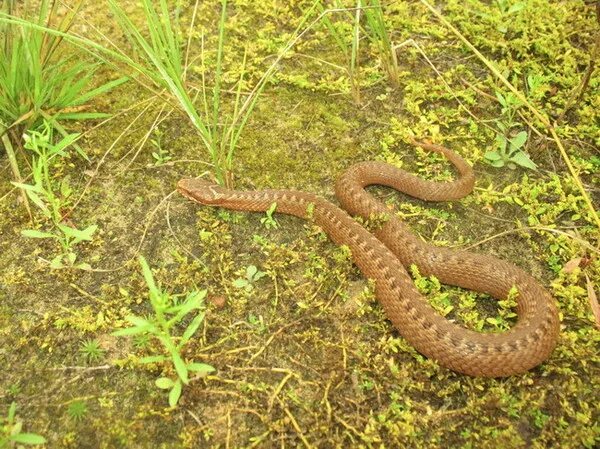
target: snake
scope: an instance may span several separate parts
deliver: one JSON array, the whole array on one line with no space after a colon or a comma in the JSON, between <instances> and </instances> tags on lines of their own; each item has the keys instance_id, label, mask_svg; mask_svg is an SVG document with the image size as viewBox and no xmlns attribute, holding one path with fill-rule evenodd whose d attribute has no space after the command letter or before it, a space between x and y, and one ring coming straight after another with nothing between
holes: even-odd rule
<instances>
[{"instance_id":1,"label":"snake","mask_svg":"<svg viewBox=\"0 0 600 449\"><path fill-rule=\"evenodd\" d=\"M348 168L336 181L335 191L340 207L314 193L292 190L232 190L203 178L183 178L177 184L177 191L193 202L240 211L266 212L275 204L277 212L310 220L318 226L337 244L348 247L354 263L366 278L374 281L375 295L386 316L402 337L424 356L453 371L475 377L504 377L523 373L539 365L547 359L557 344L560 325L558 310L555 300L535 278L520 268L494 256L429 244L413 233L406 224L383 203L365 190L368 185L383 185L423 201L442 201L457 200L471 193L474 187L475 177L472 167L457 152L433 143L412 142L425 150L441 154L454 166L458 174L453 181L429 181L385 162L375 161L358 162ZM500 301L510 296L516 300L516 323L505 331L481 332L470 329L441 315L418 290L408 270L414 264L423 276L434 276L442 283L489 295ZM368 229L352 216L379 222L375 229Z\"/></svg>"}]
</instances>

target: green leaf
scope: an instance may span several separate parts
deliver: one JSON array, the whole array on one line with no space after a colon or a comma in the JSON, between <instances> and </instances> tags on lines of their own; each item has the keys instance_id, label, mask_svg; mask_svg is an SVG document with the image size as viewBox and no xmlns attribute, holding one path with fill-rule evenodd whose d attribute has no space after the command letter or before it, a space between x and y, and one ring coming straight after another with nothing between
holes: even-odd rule
<instances>
[{"instance_id":1,"label":"green leaf","mask_svg":"<svg viewBox=\"0 0 600 449\"><path fill-rule=\"evenodd\" d=\"M16 402L13 401L10 406L9 408L8 415L8 421L11 422L14 420L16 412L16 406L17 408Z\"/></svg>"},{"instance_id":2,"label":"green leaf","mask_svg":"<svg viewBox=\"0 0 600 449\"><path fill-rule=\"evenodd\" d=\"M39 185L32 185L16 182L12 182L11 180L11 184L24 190L29 191L36 192L41 194L45 194L45 190Z\"/></svg>"},{"instance_id":3,"label":"green leaf","mask_svg":"<svg viewBox=\"0 0 600 449\"><path fill-rule=\"evenodd\" d=\"M514 4L507 10L507 14L511 14L517 12L521 10L526 6L525 3L520 2Z\"/></svg>"},{"instance_id":4,"label":"green leaf","mask_svg":"<svg viewBox=\"0 0 600 449\"><path fill-rule=\"evenodd\" d=\"M73 265L75 263L77 256L74 252L68 252L65 256L66 260L68 261L70 265Z\"/></svg>"},{"instance_id":5,"label":"green leaf","mask_svg":"<svg viewBox=\"0 0 600 449\"><path fill-rule=\"evenodd\" d=\"M10 439L12 441L18 443L33 445L37 445L46 443L46 439L39 435L31 433L21 433L11 436Z\"/></svg>"},{"instance_id":6,"label":"green leaf","mask_svg":"<svg viewBox=\"0 0 600 449\"><path fill-rule=\"evenodd\" d=\"M484 154L484 158L490 161L496 161L502 159L502 156L496 151L489 151Z\"/></svg>"},{"instance_id":7,"label":"green leaf","mask_svg":"<svg viewBox=\"0 0 600 449\"><path fill-rule=\"evenodd\" d=\"M207 364L201 363L191 363L187 365L187 367L190 372L194 372L202 375L203 374L207 374L216 371L216 369L212 366Z\"/></svg>"},{"instance_id":8,"label":"green leaf","mask_svg":"<svg viewBox=\"0 0 600 449\"><path fill-rule=\"evenodd\" d=\"M66 154L62 151L66 148L71 145L79 138L80 134L76 133L68 134L60 141L51 147L51 152L54 154L59 154L64 156Z\"/></svg>"},{"instance_id":9,"label":"green leaf","mask_svg":"<svg viewBox=\"0 0 600 449\"><path fill-rule=\"evenodd\" d=\"M77 105L82 104L86 102L96 96L107 92L129 80L129 77L123 77L118 79L117 79L107 83L95 89L89 91L83 95L80 96L74 104Z\"/></svg>"},{"instance_id":10,"label":"green leaf","mask_svg":"<svg viewBox=\"0 0 600 449\"><path fill-rule=\"evenodd\" d=\"M258 270L256 266L252 265L251 265L247 267L246 272L247 279L249 280L253 279L254 276Z\"/></svg>"},{"instance_id":11,"label":"green leaf","mask_svg":"<svg viewBox=\"0 0 600 449\"><path fill-rule=\"evenodd\" d=\"M180 380L176 380L175 384L170 392L169 397L169 404L172 408L176 406L181 395L182 389L182 384Z\"/></svg>"},{"instance_id":12,"label":"green leaf","mask_svg":"<svg viewBox=\"0 0 600 449\"><path fill-rule=\"evenodd\" d=\"M528 135L526 131L522 131L517 134L517 135L510 139L510 145L512 150L516 150L521 148L523 146L527 139Z\"/></svg>"},{"instance_id":13,"label":"green leaf","mask_svg":"<svg viewBox=\"0 0 600 449\"><path fill-rule=\"evenodd\" d=\"M96 112L98 113L88 112L73 112L69 113L60 113L56 115L56 120L82 120L80 121L87 120L100 119L107 118L112 115L107 113L102 113Z\"/></svg>"},{"instance_id":14,"label":"green leaf","mask_svg":"<svg viewBox=\"0 0 600 449\"><path fill-rule=\"evenodd\" d=\"M153 276L149 266L144 257L140 255L139 261L142 268L142 272L145 279L147 285L151 294L158 296L160 296L160 292L155 284Z\"/></svg>"},{"instance_id":15,"label":"green leaf","mask_svg":"<svg viewBox=\"0 0 600 449\"><path fill-rule=\"evenodd\" d=\"M496 91L496 96L499 102L502 106L506 106L506 101L503 95L498 91Z\"/></svg>"},{"instance_id":16,"label":"green leaf","mask_svg":"<svg viewBox=\"0 0 600 449\"><path fill-rule=\"evenodd\" d=\"M50 264L50 268L55 269L65 268L64 267L64 265L62 261L63 256L61 255L57 255L59 256L54 257L51 262Z\"/></svg>"},{"instance_id":17,"label":"green leaf","mask_svg":"<svg viewBox=\"0 0 600 449\"><path fill-rule=\"evenodd\" d=\"M246 279L238 278L233 281L233 286L237 288L243 288L249 285L248 281Z\"/></svg>"},{"instance_id":18,"label":"green leaf","mask_svg":"<svg viewBox=\"0 0 600 449\"><path fill-rule=\"evenodd\" d=\"M185 331L182 337L181 342L181 346L188 342L195 333L202 322L204 318L204 313L199 313L194 319L188 326Z\"/></svg>"},{"instance_id":19,"label":"green leaf","mask_svg":"<svg viewBox=\"0 0 600 449\"><path fill-rule=\"evenodd\" d=\"M501 159L502 160L490 161L490 165L494 166L499 168L504 166L505 165L505 161Z\"/></svg>"},{"instance_id":20,"label":"green leaf","mask_svg":"<svg viewBox=\"0 0 600 449\"><path fill-rule=\"evenodd\" d=\"M32 238L52 238L56 239L58 238L56 235L46 232L28 229L29 230L23 230L21 231L21 235Z\"/></svg>"},{"instance_id":21,"label":"green leaf","mask_svg":"<svg viewBox=\"0 0 600 449\"><path fill-rule=\"evenodd\" d=\"M181 357L177 350L171 350L171 357L173 361L176 371L179 377L183 383L188 384L189 380L187 368L185 363Z\"/></svg>"},{"instance_id":22,"label":"green leaf","mask_svg":"<svg viewBox=\"0 0 600 449\"><path fill-rule=\"evenodd\" d=\"M92 270L92 266L88 263L80 263L75 266L75 268L85 271L90 271Z\"/></svg>"},{"instance_id":23,"label":"green leaf","mask_svg":"<svg viewBox=\"0 0 600 449\"><path fill-rule=\"evenodd\" d=\"M47 218L52 218L52 215L47 206L37 193L36 193L32 191L27 191L26 193L29 198L42 212Z\"/></svg>"},{"instance_id":24,"label":"green leaf","mask_svg":"<svg viewBox=\"0 0 600 449\"><path fill-rule=\"evenodd\" d=\"M155 329L155 325L147 320L143 318L134 315L130 315L125 318L129 323L134 324L134 327L130 327L113 332L112 335L119 336L123 336L136 335L142 333L148 332Z\"/></svg>"},{"instance_id":25,"label":"green leaf","mask_svg":"<svg viewBox=\"0 0 600 449\"><path fill-rule=\"evenodd\" d=\"M156 380L155 383L156 386L161 389L170 389L175 385L174 381L170 379L165 377L161 377Z\"/></svg>"},{"instance_id":26,"label":"green leaf","mask_svg":"<svg viewBox=\"0 0 600 449\"><path fill-rule=\"evenodd\" d=\"M511 161L518 165L519 165L523 167L535 170L537 167L535 163L528 157L528 155L521 151L519 151L509 159Z\"/></svg>"},{"instance_id":27,"label":"green leaf","mask_svg":"<svg viewBox=\"0 0 600 449\"><path fill-rule=\"evenodd\" d=\"M186 298L186 301L190 299L192 297L198 297L198 298L201 302L205 298L207 294L207 290L205 289L203 290L198 290L194 291L188 294Z\"/></svg>"},{"instance_id":28,"label":"green leaf","mask_svg":"<svg viewBox=\"0 0 600 449\"><path fill-rule=\"evenodd\" d=\"M74 239L74 243L78 243L82 241L92 241L92 235L97 229L97 225L93 225L83 230L79 230L75 228L62 224L58 224L59 229L63 232L66 236Z\"/></svg>"},{"instance_id":29,"label":"green leaf","mask_svg":"<svg viewBox=\"0 0 600 449\"><path fill-rule=\"evenodd\" d=\"M199 309L202 303L201 301L201 297L197 295L191 294L186 298L185 302L178 306L168 309L168 313L177 312L176 316L170 320L170 324L174 324L178 322L186 315L195 309Z\"/></svg>"},{"instance_id":30,"label":"green leaf","mask_svg":"<svg viewBox=\"0 0 600 449\"><path fill-rule=\"evenodd\" d=\"M160 355L156 356L150 356L144 357L140 359L140 363L144 364L159 363L164 361L168 358L165 356Z\"/></svg>"},{"instance_id":31,"label":"green leaf","mask_svg":"<svg viewBox=\"0 0 600 449\"><path fill-rule=\"evenodd\" d=\"M110 335L117 336L130 336L148 332L153 326L151 324L150 326L142 327L133 327L122 329L112 332L112 334Z\"/></svg>"},{"instance_id":32,"label":"green leaf","mask_svg":"<svg viewBox=\"0 0 600 449\"><path fill-rule=\"evenodd\" d=\"M137 327L149 327L147 326L153 327L153 324L149 321L141 317L139 317L135 315L127 315L125 319L129 322Z\"/></svg>"}]
</instances>

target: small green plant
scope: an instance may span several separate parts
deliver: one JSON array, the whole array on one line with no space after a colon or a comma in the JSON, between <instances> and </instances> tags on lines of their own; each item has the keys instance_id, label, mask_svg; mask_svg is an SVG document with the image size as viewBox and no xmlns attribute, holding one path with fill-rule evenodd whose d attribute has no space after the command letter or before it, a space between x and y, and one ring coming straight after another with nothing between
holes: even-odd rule
<instances>
[{"instance_id":1,"label":"small green plant","mask_svg":"<svg viewBox=\"0 0 600 449\"><path fill-rule=\"evenodd\" d=\"M276 220L274 219L273 214L274 213L277 206L277 204L276 203L272 203L268 210L266 212L266 216L261 218L261 223L268 229L275 229L279 226Z\"/></svg>"},{"instance_id":2,"label":"small green plant","mask_svg":"<svg viewBox=\"0 0 600 449\"><path fill-rule=\"evenodd\" d=\"M486 152L485 157L492 166L497 167L502 167L506 165L510 168L515 168L515 164L526 168L535 169L536 165L532 162L524 151L523 148L528 136L526 131L521 131L511 138L507 138L506 135L498 133L495 140L496 150L492 151Z\"/></svg>"},{"instance_id":3,"label":"small green plant","mask_svg":"<svg viewBox=\"0 0 600 449\"><path fill-rule=\"evenodd\" d=\"M102 349L98 341L94 339L90 339L83 341L80 345L79 352L83 355L85 359L92 362L96 362L102 359L105 351Z\"/></svg>"},{"instance_id":4,"label":"small green plant","mask_svg":"<svg viewBox=\"0 0 600 449\"><path fill-rule=\"evenodd\" d=\"M21 391L21 387L19 383L17 382L15 382L7 387L5 391L8 396L14 396L18 395Z\"/></svg>"},{"instance_id":5,"label":"small green plant","mask_svg":"<svg viewBox=\"0 0 600 449\"><path fill-rule=\"evenodd\" d=\"M24 190L31 201L40 211L45 219L51 223L51 229L44 231L33 229L28 229L21 231L23 236L33 238L56 240L60 245L61 253L53 258L50 264L51 268L73 267L83 269L90 269L89 264L83 263L76 264L77 256L73 248L77 244L83 241L91 241L93 235L97 229L97 225L92 225L82 230L65 221L72 191L67 177L57 182L51 172L51 168L57 157L65 157L67 150L78 136L77 134L69 134L56 144L52 143L52 126L46 125L43 132L32 131L24 136L25 148L33 152L32 167L33 184L28 184L12 182L16 186Z\"/></svg>"},{"instance_id":6,"label":"small green plant","mask_svg":"<svg viewBox=\"0 0 600 449\"><path fill-rule=\"evenodd\" d=\"M518 98L511 93L503 95L501 92L497 91L496 96L502 107L502 119L496 121L496 126L500 130L497 134L495 140L495 149L484 154L484 158L494 167L503 167L506 165L513 170L517 165L531 169L538 168L523 149L528 138L527 131L517 129L521 126L516 120L517 111L521 104Z\"/></svg>"},{"instance_id":7,"label":"small green plant","mask_svg":"<svg viewBox=\"0 0 600 449\"><path fill-rule=\"evenodd\" d=\"M150 343L150 336L147 334L141 334L134 336L133 341L134 346L138 349L143 350L149 347Z\"/></svg>"},{"instance_id":8,"label":"small green plant","mask_svg":"<svg viewBox=\"0 0 600 449\"><path fill-rule=\"evenodd\" d=\"M156 151L152 152L152 157L155 159L154 166L159 166L163 165L172 159L172 157L168 151L162 147L162 138L164 133L157 126L153 130L153 136L150 140L152 144L156 149Z\"/></svg>"},{"instance_id":9,"label":"small green plant","mask_svg":"<svg viewBox=\"0 0 600 449\"><path fill-rule=\"evenodd\" d=\"M67 413L69 417L75 421L81 421L85 417L88 412L87 405L84 400L75 400L70 403L67 409Z\"/></svg>"},{"instance_id":10,"label":"small green plant","mask_svg":"<svg viewBox=\"0 0 600 449\"><path fill-rule=\"evenodd\" d=\"M497 8L496 10L491 9L491 13L482 12L478 12L479 15L496 25L496 30L504 34L505 34L509 31L512 19L514 21L514 15L526 7L526 3L522 2L518 2L514 3L510 0L495 0L494 2Z\"/></svg>"},{"instance_id":11,"label":"small green plant","mask_svg":"<svg viewBox=\"0 0 600 449\"><path fill-rule=\"evenodd\" d=\"M238 288L243 289L247 292L253 291L254 287L254 283L266 275L266 273L259 271L257 267L253 265L249 265L246 269L244 278L239 278L235 279L233 283L234 287Z\"/></svg>"},{"instance_id":12,"label":"small green plant","mask_svg":"<svg viewBox=\"0 0 600 449\"><path fill-rule=\"evenodd\" d=\"M46 439L38 434L21 432L23 423L16 416L16 403L12 402L9 408L6 418L0 417L0 449L14 447L14 444L38 445L46 443Z\"/></svg>"},{"instance_id":13,"label":"small green plant","mask_svg":"<svg viewBox=\"0 0 600 449\"><path fill-rule=\"evenodd\" d=\"M153 314L147 317L143 317L132 315L126 317L127 321L134 326L116 331L112 335L119 336L132 336L147 335L159 341L164 350L164 354L153 355L141 358L140 362L146 364L167 362L171 364L176 374L176 378L161 377L155 381L158 388L170 390L169 397L169 405L175 408L181 395L183 385L189 384L189 372L195 373L200 376L204 376L216 369L207 364L184 360L182 353L185 346L195 334L204 318L204 299L206 295L206 290L190 292L181 300L177 297L159 288L156 284L149 266L144 258L140 256L140 263L143 275L149 290L149 297L152 308ZM179 338L172 333L190 312L195 314Z\"/></svg>"},{"instance_id":14,"label":"small green plant","mask_svg":"<svg viewBox=\"0 0 600 449\"><path fill-rule=\"evenodd\" d=\"M257 316L251 313L248 316L248 323L255 328L258 334L263 334L267 332L268 328L264 321L264 319L262 315Z\"/></svg>"}]
</instances>

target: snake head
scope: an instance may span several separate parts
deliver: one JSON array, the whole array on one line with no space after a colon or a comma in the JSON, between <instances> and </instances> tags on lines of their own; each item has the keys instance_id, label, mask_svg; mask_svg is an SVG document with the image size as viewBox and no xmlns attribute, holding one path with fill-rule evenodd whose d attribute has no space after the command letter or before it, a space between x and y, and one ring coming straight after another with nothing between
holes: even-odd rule
<instances>
[{"instance_id":1,"label":"snake head","mask_svg":"<svg viewBox=\"0 0 600 449\"><path fill-rule=\"evenodd\" d=\"M213 182L201 179L181 179L177 185L177 190L185 197L195 202L205 205L213 205L222 203L226 196L227 189L224 188Z\"/></svg>"}]
</instances>

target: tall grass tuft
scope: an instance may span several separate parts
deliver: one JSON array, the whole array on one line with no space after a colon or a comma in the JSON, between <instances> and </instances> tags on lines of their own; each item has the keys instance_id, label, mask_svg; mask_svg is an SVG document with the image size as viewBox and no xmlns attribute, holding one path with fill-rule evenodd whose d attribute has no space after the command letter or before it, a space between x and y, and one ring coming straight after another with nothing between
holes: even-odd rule
<instances>
[{"instance_id":1,"label":"tall grass tuft","mask_svg":"<svg viewBox=\"0 0 600 449\"><path fill-rule=\"evenodd\" d=\"M146 29L142 30L129 18L117 0L109 0L109 4L120 26L127 36L135 51L144 55L144 59L129 64L150 79L154 85L167 91L188 117L197 131L214 167L214 174L218 183L231 187L233 183L233 158L241 135L253 111L259 97L275 67L271 66L247 95L242 95L242 88L246 74L246 53L244 53L241 74L233 89L233 98L228 108L223 108L227 101L223 87L223 57L226 34L225 29L227 14L227 0L221 0L221 10L218 26L217 54L212 84L208 85L204 70L202 70L200 87L195 89L187 82L189 45L189 40L186 49L182 42L178 31L179 21L177 13L173 19L166 0L158 0L157 5L150 0L142 0ZM204 68L205 57L204 36L202 36L200 62ZM195 6L190 32L193 26L198 5L198 0Z\"/></svg>"},{"instance_id":2,"label":"tall grass tuft","mask_svg":"<svg viewBox=\"0 0 600 449\"><path fill-rule=\"evenodd\" d=\"M321 21L333 38L338 48L344 56L347 65L345 70L347 71L350 87L350 91L355 103L359 104L361 100L359 76L359 50L361 26L360 24L361 16L362 0L357 0L356 6L352 11L352 34L349 40L347 34L339 22L334 22L331 18L332 13L341 11L350 12L347 8L339 7L337 0L334 4L334 9L326 9L320 1L317 6L320 13ZM350 39L350 45L347 43Z\"/></svg>"},{"instance_id":3,"label":"tall grass tuft","mask_svg":"<svg viewBox=\"0 0 600 449\"><path fill-rule=\"evenodd\" d=\"M15 1L7 0L0 10L4 17L19 18L35 26L23 26L15 21L6 20L0 21L0 133L2 145L7 153L15 181L22 182L22 176L15 150L23 147L23 131L38 129L43 122L48 123L62 135L68 135L60 123L66 120L78 120L98 118L106 115L83 111L84 104L96 96L109 90L127 79L123 78L102 85L94 89L87 89L98 65L70 57L64 57L59 50L79 11L83 0L77 0L66 15L54 26L59 2L52 0L40 0L36 14L29 10L27 0L20 9ZM76 146L81 155L86 157L82 150ZM45 31L53 29L57 34Z\"/></svg>"},{"instance_id":4,"label":"tall grass tuft","mask_svg":"<svg viewBox=\"0 0 600 449\"><path fill-rule=\"evenodd\" d=\"M396 48L393 44L392 38L387 26L382 6L379 0L357 0L354 8L344 8L339 0L334 1L332 9L325 9L321 1L317 4L321 14L321 21L325 26L347 61L346 69L350 83L350 91L356 103L360 103L359 68L359 45L361 36L365 37L375 49L381 62L382 67L390 83L394 86L398 85L400 72L397 59ZM332 21L331 16L335 13L344 13L352 23L352 37L348 36L348 32L344 28L345 21Z\"/></svg>"},{"instance_id":5,"label":"tall grass tuft","mask_svg":"<svg viewBox=\"0 0 600 449\"><path fill-rule=\"evenodd\" d=\"M380 0L365 0L363 13L366 21L365 34L371 43L377 50L380 59L389 81L392 85L397 86L399 82L399 69L396 51L389 31L385 22L385 18Z\"/></svg>"}]
</instances>

